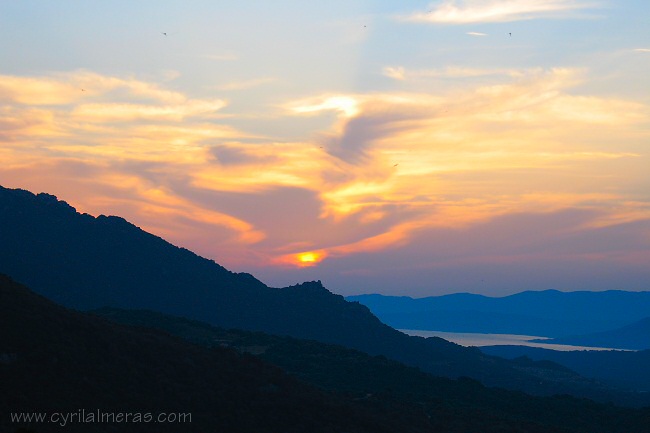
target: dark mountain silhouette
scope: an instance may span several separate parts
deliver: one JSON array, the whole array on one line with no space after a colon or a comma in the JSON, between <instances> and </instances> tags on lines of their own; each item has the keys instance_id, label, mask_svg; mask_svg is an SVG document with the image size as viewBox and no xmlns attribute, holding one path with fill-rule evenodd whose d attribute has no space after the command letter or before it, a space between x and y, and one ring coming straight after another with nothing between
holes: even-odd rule
<instances>
[{"instance_id":1,"label":"dark mountain silhouette","mask_svg":"<svg viewBox=\"0 0 650 433\"><path fill-rule=\"evenodd\" d=\"M356 398L365 398L367 394L388 396L414 404L427 403L427 413L433 417L436 409L429 404L442 401L448 406L462 406L477 412L484 412L517 418L526 412L526 419L536 422L551 422L557 425L569 426L568 415L559 408L554 408L548 413L538 413L524 408L528 406L545 406L551 403L542 397L524 397L518 392L486 388L478 382L470 379L456 380L431 376L416 368L409 367L381 356L374 357L356 350L318 342L240 330L217 328L204 323L145 310L125 310L106 308L92 312L119 323L160 329L206 347L219 346L231 347L242 353L251 353L295 376L309 383L331 391L350 393ZM513 361L521 368L542 376L551 377L568 384L567 389L580 390L582 396L606 402L615 401L620 404L639 406L650 406L650 395L644 393L618 392L580 376L565 366L546 360L536 361L520 357Z\"/></svg>"},{"instance_id":2,"label":"dark mountain silhouette","mask_svg":"<svg viewBox=\"0 0 650 433\"><path fill-rule=\"evenodd\" d=\"M311 354L322 354L323 348L330 353L325 360L335 362L334 371L349 357L357 368L346 376L356 378L358 383L346 386L347 393L321 391L286 375L280 369L242 351L264 335L235 331L224 331L184 319L167 318L157 313L139 313L139 322L155 320L166 321L190 334L212 341L214 334L227 337L209 348L186 342L161 331L112 323L92 315L68 310L56 305L0 274L0 383L2 387L0 398L0 430L19 432L207 432L282 432L417 433L482 431L486 433L507 432L556 433L645 432L650 416L649 409L627 409L564 396L537 398L514 392L488 389L471 379L454 381L436 378L380 357L375 358L340 347L328 347L316 342ZM153 423L133 422L70 423L63 428L51 423L11 423L10 414L17 411L47 413L78 413L82 411L108 413L191 413L191 423ZM375 394L357 391L364 385L376 387L397 386L397 391L388 390ZM222 344L234 336L241 343L239 352ZM294 339L266 336L290 344ZM311 359L312 364L328 367L327 363ZM328 372L335 382L341 378ZM309 363L309 357L295 360ZM108 311L114 317L121 312Z\"/></svg>"},{"instance_id":3,"label":"dark mountain silhouette","mask_svg":"<svg viewBox=\"0 0 650 433\"><path fill-rule=\"evenodd\" d=\"M209 431L226 432L382 432L391 433L396 431L427 432L433 431L427 418L422 413L396 404L393 411L329 394L299 382L276 368L250 355L240 354L229 348L202 348L164 333L118 325L91 315L70 311L51 302L0 274L0 415L0 431L15 431L20 428L41 432L205 432ZM63 428L55 423L11 422L10 413L78 413L82 410L89 412L115 413L146 414L174 413L191 414L191 423L155 423L133 422L70 423Z\"/></svg>"},{"instance_id":4,"label":"dark mountain silhouette","mask_svg":"<svg viewBox=\"0 0 650 433\"><path fill-rule=\"evenodd\" d=\"M605 331L624 326L650 316L650 292L632 292L613 290L598 292L579 291L575 292L562 292L555 290L529 291L503 297L493 297L464 293L422 298L370 295L349 296L345 299L359 302L367 307L384 322L398 329L411 329L458 332L495 333L559 337Z\"/></svg>"},{"instance_id":5,"label":"dark mountain silhouette","mask_svg":"<svg viewBox=\"0 0 650 433\"><path fill-rule=\"evenodd\" d=\"M465 348L438 338L409 337L380 322L366 307L329 292L317 281L279 289L268 287L250 275L233 273L212 261L200 257L185 249L176 247L118 217L94 216L78 213L69 205L48 194L35 195L27 191L0 188L0 271L29 286L39 293L66 306L81 309L91 309L105 306L134 309L148 309L199 320L221 327L255 330L343 345L374 355L383 355L437 375L450 377L469 376L487 384L543 395L572 391L551 375L535 374L515 363L485 355L475 348Z\"/></svg>"},{"instance_id":6,"label":"dark mountain silhouette","mask_svg":"<svg viewBox=\"0 0 650 433\"><path fill-rule=\"evenodd\" d=\"M624 389L630 389L650 394L650 350L638 351L559 351L533 347L519 346L488 346L480 348L485 353L510 359L524 356L537 361L546 360L561 364L587 378L592 378L604 383Z\"/></svg>"},{"instance_id":7,"label":"dark mountain silhouette","mask_svg":"<svg viewBox=\"0 0 650 433\"><path fill-rule=\"evenodd\" d=\"M543 343L575 345L591 347L600 347L620 349L641 350L650 349L650 316L639 321L617 329L607 331L588 334L563 337L547 340L543 340Z\"/></svg>"}]
</instances>

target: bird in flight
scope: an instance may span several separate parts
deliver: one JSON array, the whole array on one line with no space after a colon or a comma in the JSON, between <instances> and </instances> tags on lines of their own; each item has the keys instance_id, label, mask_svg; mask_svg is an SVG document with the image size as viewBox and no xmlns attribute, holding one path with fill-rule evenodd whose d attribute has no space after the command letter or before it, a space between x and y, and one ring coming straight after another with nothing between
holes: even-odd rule
<instances>
[{"instance_id":1,"label":"bird in flight","mask_svg":"<svg viewBox=\"0 0 650 433\"><path fill-rule=\"evenodd\" d=\"M165 36L167 36L167 33L165 32L160 32Z\"/></svg>"},{"instance_id":2,"label":"bird in flight","mask_svg":"<svg viewBox=\"0 0 650 433\"><path fill-rule=\"evenodd\" d=\"M510 38L512 35L512 33L509 33Z\"/></svg>"}]
</instances>

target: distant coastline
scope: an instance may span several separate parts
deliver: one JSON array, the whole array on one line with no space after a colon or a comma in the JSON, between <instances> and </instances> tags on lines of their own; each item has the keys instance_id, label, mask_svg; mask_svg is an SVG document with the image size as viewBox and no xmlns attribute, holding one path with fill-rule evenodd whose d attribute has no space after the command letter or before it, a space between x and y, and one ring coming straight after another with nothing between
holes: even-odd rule
<instances>
[{"instance_id":1,"label":"distant coastline","mask_svg":"<svg viewBox=\"0 0 650 433\"><path fill-rule=\"evenodd\" d=\"M602 351L615 350L620 351L623 349L555 344L549 344L530 341L548 339L548 337L510 334L463 333L421 330L399 329L399 331L411 336L432 337L439 337L451 342L468 347L472 346L476 347L500 345L514 345L543 348L560 351L578 351L582 350L595 351Z\"/></svg>"}]
</instances>

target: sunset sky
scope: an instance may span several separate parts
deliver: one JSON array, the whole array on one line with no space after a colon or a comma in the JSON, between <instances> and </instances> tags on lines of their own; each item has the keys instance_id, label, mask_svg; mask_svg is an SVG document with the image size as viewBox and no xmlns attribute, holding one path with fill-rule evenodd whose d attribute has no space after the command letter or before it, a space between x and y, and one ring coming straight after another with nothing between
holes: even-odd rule
<instances>
[{"instance_id":1,"label":"sunset sky","mask_svg":"<svg viewBox=\"0 0 650 433\"><path fill-rule=\"evenodd\" d=\"M373 292L425 296L464 291L498 296L525 290L650 289L650 3L646 0L558 0L324 1L94 1L0 0L0 186L52 193L85 213L118 215L151 232L239 272L249 272L273 287L320 279L330 290L344 295Z\"/></svg>"}]
</instances>

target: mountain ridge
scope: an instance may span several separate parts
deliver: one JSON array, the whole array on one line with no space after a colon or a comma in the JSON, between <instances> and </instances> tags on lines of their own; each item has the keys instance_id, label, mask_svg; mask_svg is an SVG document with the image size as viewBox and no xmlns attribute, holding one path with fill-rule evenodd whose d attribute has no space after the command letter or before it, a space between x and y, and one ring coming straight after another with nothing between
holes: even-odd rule
<instances>
[{"instance_id":1,"label":"mountain ridge","mask_svg":"<svg viewBox=\"0 0 650 433\"><path fill-rule=\"evenodd\" d=\"M410 337L381 322L367 307L330 292L318 282L307 282L281 289L271 288L248 274L236 274L212 261L170 244L161 238L148 233L119 217L94 217L76 212L74 208L48 194L35 195L27 191L0 188L0 271L29 286L39 293L68 307L83 309L107 307L134 309L147 309L206 322L214 326L260 331L347 346L374 355L383 355L439 376L453 377L468 376L487 384L544 395L557 392L556 384L527 373L512 362L482 354L478 349L462 347L439 338Z\"/></svg>"}]
</instances>

